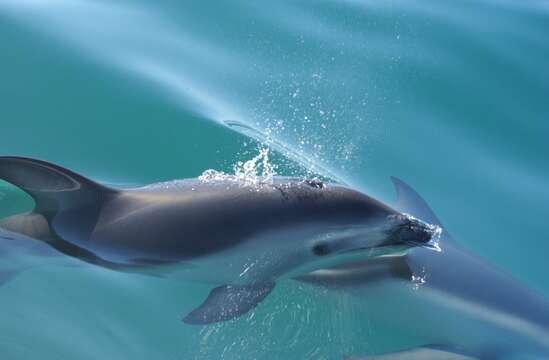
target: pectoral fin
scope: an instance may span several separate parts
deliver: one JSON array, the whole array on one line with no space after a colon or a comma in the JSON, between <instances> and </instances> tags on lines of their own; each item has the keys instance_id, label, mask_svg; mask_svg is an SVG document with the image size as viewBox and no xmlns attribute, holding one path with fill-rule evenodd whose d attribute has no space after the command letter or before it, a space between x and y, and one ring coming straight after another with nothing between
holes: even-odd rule
<instances>
[{"instance_id":1,"label":"pectoral fin","mask_svg":"<svg viewBox=\"0 0 549 360\"><path fill-rule=\"evenodd\" d=\"M469 355L457 350L442 346L424 346L386 354L380 355L361 357L347 357L346 360L479 360L479 358Z\"/></svg>"},{"instance_id":2,"label":"pectoral fin","mask_svg":"<svg viewBox=\"0 0 549 360\"><path fill-rule=\"evenodd\" d=\"M224 285L214 288L210 293L206 300L197 308L188 314L183 320L186 324L202 325L230 320L238 317L246 313L255 307L271 292L275 285L272 281L263 283L250 285Z\"/></svg>"}]
</instances>

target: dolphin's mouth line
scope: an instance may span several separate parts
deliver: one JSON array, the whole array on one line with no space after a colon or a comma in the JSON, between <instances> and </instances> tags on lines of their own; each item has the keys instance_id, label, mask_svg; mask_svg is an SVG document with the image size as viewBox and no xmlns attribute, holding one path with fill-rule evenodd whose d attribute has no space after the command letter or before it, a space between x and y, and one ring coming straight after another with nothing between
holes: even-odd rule
<instances>
[{"instance_id":1,"label":"dolphin's mouth line","mask_svg":"<svg viewBox=\"0 0 549 360\"><path fill-rule=\"evenodd\" d=\"M354 254L363 252L371 257L375 252L375 256L383 254L391 253L396 252L400 252L407 249L408 247L404 245L379 245L375 246L366 246L347 249L339 251L335 254L341 255L348 254Z\"/></svg>"}]
</instances>

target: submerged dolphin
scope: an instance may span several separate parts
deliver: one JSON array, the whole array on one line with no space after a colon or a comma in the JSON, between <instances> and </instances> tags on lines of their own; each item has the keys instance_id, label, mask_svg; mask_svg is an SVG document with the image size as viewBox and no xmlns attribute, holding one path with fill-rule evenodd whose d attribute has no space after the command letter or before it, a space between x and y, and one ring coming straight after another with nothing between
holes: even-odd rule
<instances>
[{"instance_id":1,"label":"submerged dolphin","mask_svg":"<svg viewBox=\"0 0 549 360\"><path fill-rule=\"evenodd\" d=\"M304 181L292 178L275 178L272 183L263 183L250 186L226 179L184 180L130 189L117 189L99 184L60 166L34 159L15 157L0 157L0 178L22 189L34 198L36 205L31 213L18 215L2 220L0 226L8 230L41 240L62 253L106 268L172 278L206 281L216 285L204 303L183 318L186 323L204 324L232 319L252 309L271 292L277 278L327 256L363 249L391 252L429 243L435 233L435 228L414 218L408 217L368 196L345 187L316 181Z\"/></svg>"},{"instance_id":2,"label":"submerged dolphin","mask_svg":"<svg viewBox=\"0 0 549 360\"><path fill-rule=\"evenodd\" d=\"M67 257L50 246L46 243L18 233L14 233L0 228L0 286L10 281L26 270L34 269L38 267L53 266L62 266L81 267L87 265L76 259L71 257Z\"/></svg>"},{"instance_id":3,"label":"submerged dolphin","mask_svg":"<svg viewBox=\"0 0 549 360\"><path fill-rule=\"evenodd\" d=\"M374 326L376 322L393 328L416 342L417 348L408 348L392 354L385 354L364 359L410 360L477 359L495 360L508 359L549 359L549 300L529 289L510 276L469 253L452 240L444 228L439 241L440 252L416 247L405 253L363 260L313 272L303 276L299 279L348 292L356 296L363 307L376 310L368 313L369 326ZM411 188L400 180L392 178L399 196L395 208L434 224L442 225L424 200Z\"/></svg>"}]
</instances>

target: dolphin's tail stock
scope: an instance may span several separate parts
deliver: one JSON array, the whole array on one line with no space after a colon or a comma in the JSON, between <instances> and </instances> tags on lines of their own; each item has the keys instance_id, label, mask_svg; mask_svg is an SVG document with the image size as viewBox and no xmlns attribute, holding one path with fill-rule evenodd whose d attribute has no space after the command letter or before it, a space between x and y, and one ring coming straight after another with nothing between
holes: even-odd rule
<instances>
[{"instance_id":1,"label":"dolphin's tail stock","mask_svg":"<svg viewBox=\"0 0 549 360\"><path fill-rule=\"evenodd\" d=\"M0 157L0 179L12 184L29 194L35 200L35 207L31 213L15 215L0 221L0 227L13 232L23 234L37 239L49 241L52 236L51 227L51 220L62 212L71 217L71 209L87 207L93 207L97 200L106 196L111 190L104 187L71 171L56 165L39 160L20 157Z\"/></svg>"},{"instance_id":2,"label":"dolphin's tail stock","mask_svg":"<svg viewBox=\"0 0 549 360\"><path fill-rule=\"evenodd\" d=\"M84 212L88 215L85 218L90 218L89 214L97 213L102 203L110 196L116 192L116 190L108 188L60 166L39 160L21 157L0 157L0 179L9 182L29 194L35 200L35 207L32 212L5 219L0 222L0 226L12 231L43 240L52 235L51 231L51 222L54 217L61 218L65 222L72 221L82 227L84 218L75 219L79 215Z\"/></svg>"}]
</instances>

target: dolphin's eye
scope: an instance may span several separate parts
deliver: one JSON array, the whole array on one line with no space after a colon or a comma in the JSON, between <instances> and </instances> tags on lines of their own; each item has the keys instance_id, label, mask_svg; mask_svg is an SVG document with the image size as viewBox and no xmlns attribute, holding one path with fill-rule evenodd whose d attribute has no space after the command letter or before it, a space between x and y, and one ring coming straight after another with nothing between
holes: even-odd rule
<instances>
[{"instance_id":1,"label":"dolphin's eye","mask_svg":"<svg viewBox=\"0 0 549 360\"><path fill-rule=\"evenodd\" d=\"M325 185L322 181L315 179L309 179L304 181L307 185L312 186L310 187L321 189L325 187Z\"/></svg>"},{"instance_id":2,"label":"dolphin's eye","mask_svg":"<svg viewBox=\"0 0 549 360\"><path fill-rule=\"evenodd\" d=\"M329 245L326 243L320 243L313 246L312 251L315 255L319 256L323 256L329 254L330 252Z\"/></svg>"}]
</instances>

